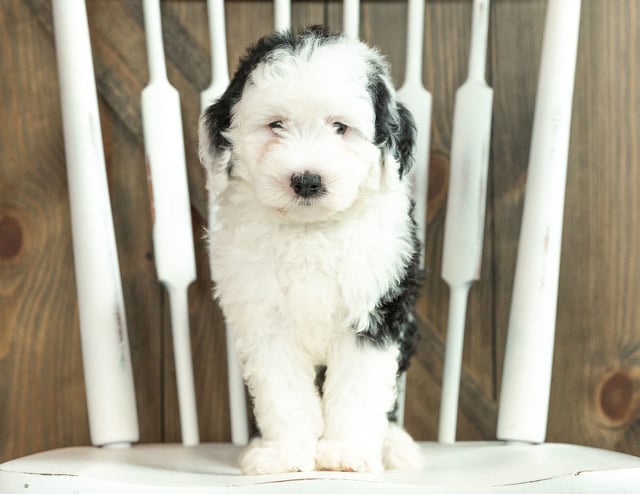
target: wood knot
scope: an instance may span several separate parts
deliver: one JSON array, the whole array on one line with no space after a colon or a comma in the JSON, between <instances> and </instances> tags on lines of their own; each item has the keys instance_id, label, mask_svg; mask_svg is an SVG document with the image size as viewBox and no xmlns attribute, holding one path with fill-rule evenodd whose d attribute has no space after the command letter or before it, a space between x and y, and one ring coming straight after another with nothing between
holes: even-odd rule
<instances>
[{"instance_id":1,"label":"wood knot","mask_svg":"<svg viewBox=\"0 0 640 494\"><path fill-rule=\"evenodd\" d=\"M616 371L604 377L601 382L598 390L597 403L602 414L613 426L622 426L627 424L633 417L634 412L633 385L633 381L629 372L623 371Z\"/></svg>"},{"instance_id":2,"label":"wood knot","mask_svg":"<svg viewBox=\"0 0 640 494\"><path fill-rule=\"evenodd\" d=\"M429 171L427 203L427 219L431 220L443 205L448 188L450 165L450 160L448 156L440 152L435 151L430 153L429 162Z\"/></svg>"},{"instance_id":3,"label":"wood knot","mask_svg":"<svg viewBox=\"0 0 640 494\"><path fill-rule=\"evenodd\" d=\"M0 260L9 260L15 258L19 253L22 247L23 241L23 235L21 225L17 219L7 214L0 213Z\"/></svg>"}]
</instances>

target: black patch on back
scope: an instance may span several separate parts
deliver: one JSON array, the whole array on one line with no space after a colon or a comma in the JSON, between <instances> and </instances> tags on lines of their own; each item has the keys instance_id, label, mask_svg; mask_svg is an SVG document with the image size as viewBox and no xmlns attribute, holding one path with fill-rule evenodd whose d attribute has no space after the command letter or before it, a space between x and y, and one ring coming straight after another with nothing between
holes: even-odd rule
<instances>
[{"instance_id":1,"label":"black patch on back","mask_svg":"<svg viewBox=\"0 0 640 494\"><path fill-rule=\"evenodd\" d=\"M379 300L376 306L369 316L369 325L365 331L357 334L362 340L380 347L386 347L393 343L401 344L401 349L411 350L410 341L415 333L416 323L415 325L414 309L420 290L424 276L423 272L419 266L421 250L421 246L416 234L417 226L413 217L414 204L412 204L409 217L413 247L410 260L405 267L399 282L390 287L387 291ZM407 362L402 361L398 372L406 370L408 366Z\"/></svg>"},{"instance_id":2,"label":"black patch on back","mask_svg":"<svg viewBox=\"0 0 640 494\"><path fill-rule=\"evenodd\" d=\"M413 249L410 260L407 264L399 282L388 289L369 316L369 326L364 332L358 333L359 341L363 344L369 344L381 348L385 348L392 344L396 344L399 348L398 367L398 377L408 369L411 356L415 353L415 346L418 335L415 317L415 306L425 274L420 268L421 246L416 234L417 226L413 217L413 203L409 213ZM396 421L397 403L388 416L389 420Z\"/></svg>"}]
</instances>

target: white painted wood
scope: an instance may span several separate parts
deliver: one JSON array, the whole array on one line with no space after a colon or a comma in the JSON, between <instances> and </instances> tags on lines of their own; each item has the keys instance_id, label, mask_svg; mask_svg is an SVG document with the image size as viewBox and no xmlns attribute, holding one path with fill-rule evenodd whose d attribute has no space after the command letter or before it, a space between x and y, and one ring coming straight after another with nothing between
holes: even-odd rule
<instances>
[{"instance_id":1,"label":"white painted wood","mask_svg":"<svg viewBox=\"0 0 640 494\"><path fill-rule=\"evenodd\" d=\"M55 494L73 492L79 494L178 494L231 492L288 493L319 493L334 492L357 493L487 493L533 493L537 492L571 494L613 492L617 494L635 494L640 483L640 458L613 452L577 446L558 444L535 445L475 442L446 445L435 443L420 443L421 449L427 461L425 468L400 471L387 471L381 474L361 474L345 472L316 472L253 476L241 475L237 460L241 448L227 444L205 444L188 448L175 445L142 445L126 450L109 450L94 448L69 448L34 455L0 465L0 493Z\"/></svg>"},{"instance_id":2,"label":"white painted wood","mask_svg":"<svg viewBox=\"0 0 640 494\"><path fill-rule=\"evenodd\" d=\"M451 163L444 234L442 276L450 288L450 301L439 425L439 441L450 443L455 441L459 389L468 293L472 283L480 277L483 242L488 168L491 130L493 91L485 81L486 54L490 4L489 0L474 0L468 78L456 93L453 122Z\"/></svg>"},{"instance_id":3,"label":"white painted wood","mask_svg":"<svg viewBox=\"0 0 640 494\"><path fill-rule=\"evenodd\" d=\"M535 442L543 442L546 434L554 339L566 176L581 1L577 0L549 0L547 8L524 206L506 348L498 422L498 437L502 439Z\"/></svg>"},{"instance_id":4,"label":"white painted wood","mask_svg":"<svg viewBox=\"0 0 640 494\"><path fill-rule=\"evenodd\" d=\"M366 474L342 472L318 472L255 476L241 475L237 459L242 447L226 444L204 444L188 447L177 445L141 445L130 448L71 448L40 453L0 464L0 493L28 492L32 494L76 493L81 494L155 494L215 493L224 491L273 493L328 492L370 493L375 492L483 493L496 492L525 493L539 492L635 494L640 484L640 458L586 447L556 444L491 443L478 442L457 444L420 443L426 462L422 469ZM72 200L83 199L83 214L108 197L84 3L65 0L52 0L60 72L65 134ZM569 66L561 84L553 77L551 87L548 71L558 76L559 68L544 60L550 55L543 55L533 142L539 142L535 132L549 131L551 146L536 148L538 153L546 151L544 163L566 163L571 92L561 91L554 84L566 90L567 78L573 83L573 67ZM574 54L570 61L574 66L579 0L550 0L547 27L554 35L545 34L544 54L553 46L562 62L567 62L565 49ZM529 190L531 181L549 186L544 180L551 175L545 168L529 177L526 208L547 211L541 204L531 205ZM110 210L97 208L100 228L112 232ZM99 358L104 354L104 346L84 347L84 357ZM106 422L97 431L112 439L121 429ZM552 198L563 197L566 168L559 171L562 186L553 188ZM108 267L101 280L119 279L117 263ZM462 305L466 298L466 290L457 290L452 296L452 306ZM542 98L556 104L540 109L542 88L559 98ZM108 408L110 401L122 407L117 385L104 403ZM554 37L562 30L568 31L569 48ZM155 73L164 73L164 62L153 61L150 72ZM134 419L135 437L105 443L128 443L137 439L137 423ZM548 229L556 236L543 239L559 243L559 231ZM186 297L172 296L176 303L186 307ZM552 115L551 124L543 125L541 115ZM104 239L101 232L88 231L88 235ZM159 33L159 17L155 26L146 30ZM168 129L175 135L183 136L181 129ZM563 217L556 204L555 217ZM109 371L119 371L110 361ZM171 313L187 313L181 307ZM531 406L536 403L526 399L526 405ZM80 264L78 270L85 270L87 265ZM155 167L150 164L153 181ZM186 177L175 175L178 182ZM180 286L176 291L186 295ZM76 226L74 221L74 250Z\"/></svg>"},{"instance_id":5,"label":"white painted wood","mask_svg":"<svg viewBox=\"0 0 640 494\"><path fill-rule=\"evenodd\" d=\"M199 438L190 341L187 288L196 278L193 237L187 177L179 94L167 79L164 57L159 0L144 0L143 4L150 77L149 83L142 92L142 103L143 128L148 174L151 185L150 189L153 224L154 258L158 277L168 290L170 305L182 439L185 446L198 444Z\"/></svg>"},{"instance_id":6,"label":"white painted wood","mask_svg":"<svg viewBox=\"0 0 640 494\"><path fill-rule=\"evenodd\" d=\"M418 236L423 248L425 244L426 228L426 217L428 182L429 149L432 100L431 94L424 88L422 80L422 70L424 27L424 0L409 0L408 5L406 67L404 83L398 91L398 100L404 104L413 114L416 124L417 132L415 156L415 162L412 176L414 199L416 203L415 216L418 227ZM421 267L424 267L424 251L421 255Z\"/></svg>"},{"instance_id":7,"label":"white painted wood","mask_svg":"<svg viewBox=\"0 0 640 494\"><path fill-rule=\"evenodd\" d=\"M360 9L360 4L359 0L343 0L343 33L348 37L354 39L359 39Z\"/></svg>"},{"instance_id":8,"label":"white painted wood","mask_svg":"<svg viewBox=\"0 0 640 494\"><path fill-rule=\"evenodd\" d=\"M422 80L422 68L424 33L424 0L408 0L406 69L404 82L397 94L398 100L410 110L414 118L417 131L414 159L414 165L411 176L415 206L414 213L417 224L417 233L422 249L420 259L420 267L424 268L424 250L426 234L426 217L428 182L429 150L432 98L430 93L424 88ZM397 416L399 425L403 423L405 403L406 376L404 374L399 381Z\"/></svg>"},{"instance_id":9,"label":"white painted wood","mask_svg":"<svg viewBox=\"0 0 640 494\"><path fill-rule=\"evenodd\" d=\"M224 0L207 0L211 52L211 65L212 69L211 84L201 94L201 111L203 111L223 94L229 83L224 6ZM231 433L231 440L233 444L243 445L248 443L249 437L246 396L244 383L234 349L233 349L231 329L228 323L225 323L227 358L227 370L229 394ZM210 188L209 203L209 231L215 227L215 216L210 208L214 203ZM212 279L214 266L210 266Z\"/></svg>"},{"instance_id":10,"label":"white painted wood","mask_svg":"<svg viewBox=\"0 0 640 494\"><path fill-rule=\"evenodd\" d=\"M85 3L80 0L56 0L52 1L57 61L59 74L64 137L71 211L74 255L84 369L91 440L93 444L100 445L136 442L139 436L134 387L120 274L108 189L91 50Z\"/></svg>"},{"instance_id":11,"label":"white painted wood","mask_svg":"<svg viewBox=\"0 0 640 494\"><path fill-rule=\"evenodd\" d=\"M291 29L291 0L274 0L274 26L276 31L287 30Z\"/></svg>"},{"instance_id":12,"label":"white painted wood","mask_svg":"<svg viewBox=\"0 0 640 494\"><path fill-rule=\"evenodd\" d=\"M456 434L460 379L461 373L466 313L468 295L471 283L466 283L459 285L451 286L450 291L448 320L443 372L443 379L440 408L438 438L439 442L449 444L455 443Z\"/></svg>"},{"instance_id":13,"label":"white painted wood","mask_svg":"<svg viewBox=\"0 0 640 494\"><path fill-rule=\"evenodd\" d=\"M201 92L201 110L203 111L223 94L229 83L228 63L226 41L226 30L225 19L224 0L207 0L207 6L211 52L211 82L209 86Z\"/></svg>"}]
</instances>

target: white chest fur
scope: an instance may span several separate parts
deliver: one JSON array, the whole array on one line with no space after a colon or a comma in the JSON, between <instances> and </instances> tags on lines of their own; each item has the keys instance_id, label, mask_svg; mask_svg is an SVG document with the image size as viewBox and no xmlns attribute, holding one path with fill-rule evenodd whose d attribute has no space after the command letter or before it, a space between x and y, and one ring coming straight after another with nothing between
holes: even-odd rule
<instances>
[{"instance_id":1,"label":"white chest fur","mask_svg":"<svg viewBox=\"0 0 640 494\"><path fill-rule=\"evenodd\" d=\"M321 363L333 338L347 331L361 331L366 329L369 315L379 300L399 279L412 251L410 226L408 213L409 199L403 190L379 192L362 200L333 221L309 224L287 223L277 213L247 198L250 193L241 183L230 187L218 199L215 229L210 232L210 251L217 294L227 318L234 330L246 333L259 332L286 333L302 347L316 363Z\"/></svg>"}]
</instances>

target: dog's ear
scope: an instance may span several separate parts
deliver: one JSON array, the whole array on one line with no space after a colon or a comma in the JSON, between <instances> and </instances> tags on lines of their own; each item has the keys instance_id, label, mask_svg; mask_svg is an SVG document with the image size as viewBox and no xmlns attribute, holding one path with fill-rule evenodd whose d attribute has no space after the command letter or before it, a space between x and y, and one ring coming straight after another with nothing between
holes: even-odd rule
<instances>
[{"instance_id":1,"label":"dog's ear","mask_svg":"<svg viewBox=\"0 0 640 494\"><path fill-rule=\"evenodd\" d=\"M409 110L400 102L396 102L399 123L396 132L393 137L396 153L395 157L400 162L400 174L401 178L410 170L414 162L414 153L417 130L413 116Z\"/></svg>"},{"instance_id":2,"label":"dog's ear","mask_svg":"<svg viewBox=\"0 0 640 494\"><path fill-rule=\"evenodd\" d=\"M372 97L375 113L375 144L383 149L383 152L390 153L399 164L399 175L401 180L413 166L416 129L413 117L409 110L402 104L396 101L387 72L383 66L375 67L370 81L369 90Z\"/></svg>"},{"instance_id":3,"label":"dog's ear","mask_svg":"<svg viewBox=\"0 0 640 494\"><path fill-rule=\"evenodd\" d=\"M233 143L225 136L232 123L232 110L235 104L239 102L246 84L253 70L275 50L281 48L292 50L296 42L296 36L287 29L261 38L258 42L247 49L246 53L241 59L238 67L223 95L213 104L204 111L200 119L199 132L199 149L200 159L207 171L208 177L208 188L213 192L220 192L226 188L232 171ZM321 27L315 26L307 29L303 34L322 36L330 36Z\"/></svg>"},{"instance_id":4,"label":"dog's ear","mask_svg":"<svg viewBox=\"0 0 640 494\"><path fill-rule=\"evenodd\" d=\"M220 99L206 109L200 117L199 130L199 153L200 159L207 172L207 187L211 193L219 193L227 187L231 170L232 143L223 135L224 131L229 129L231 122L231 102L223 95Z\"/></svg>"}]
</instances>

